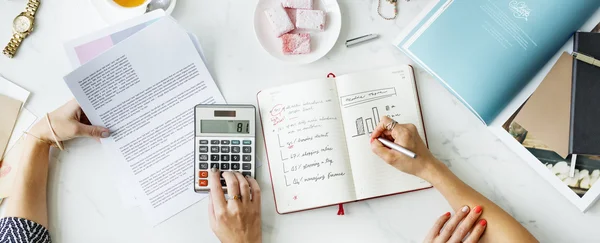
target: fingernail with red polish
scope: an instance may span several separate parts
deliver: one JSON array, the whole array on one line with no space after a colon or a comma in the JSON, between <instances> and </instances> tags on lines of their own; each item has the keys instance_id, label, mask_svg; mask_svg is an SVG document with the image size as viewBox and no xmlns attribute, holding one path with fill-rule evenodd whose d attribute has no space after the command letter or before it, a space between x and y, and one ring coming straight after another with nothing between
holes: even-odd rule
<instances>
[{"instance_id":1,"label":"fingernail with red polish","mask_svg":"<svg viewBox=\"0 0 600 243\"><path fill-rule=\"evenodd\" d=\"M446 212L444 215L446 217L448 217L452 214L450 212Z\"/></svg>"},{"instance_id":2,"label":"fingernail with red polish","mask_svg":"<svg viewBox=\"0 0 600 243\"><path fill-rule=\"evenodd\" d=\"M482 211L482 207L480 206L476 206L474 209L475 213L480 213Z\"/></svg>"},{"instance_id":3,"label":"fingernail with red polish","mask_svg":"<svg viewBox=\"0 0 600 243\"><path fill-rule=\"evenodd\" d=\"M371 138L370 141L371 144L374 140L374 138Z\"/></svg>"},{"instance_id":4,"label":"fingernail with red polish","mask_svg":"<svg viewBox=\"0 0 600 243\"><path fill-rule=\"evenodd\" d=\"M481 219L483 220L480 220L479 224L482 226L486 226L487 222L485 219Z\"/></svg>"}]
</instances>

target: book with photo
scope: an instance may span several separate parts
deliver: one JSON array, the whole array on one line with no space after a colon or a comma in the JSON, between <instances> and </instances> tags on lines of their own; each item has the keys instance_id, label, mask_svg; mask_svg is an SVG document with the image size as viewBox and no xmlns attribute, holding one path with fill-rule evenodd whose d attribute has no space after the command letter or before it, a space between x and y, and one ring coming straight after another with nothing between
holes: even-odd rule
<instances>
[{"instance_id":1,"label":"book with photo","mask_svg":"<svg viewBox=\"0 0 600 243\"><path fill-rule=\"evenodd\" d=\"M552 118L530 119L539 115L526 107L526 103L564 52L571 52L573 48L573 34L577 31L590 31L600 26L600 1L585 0L557 1L486 0L474 2L470 1L434 0L398 37L394 44L427 71L435 77L498 137L508 147L520 156L544 179L582 211L586 211L600 196L600 186L591 185L588 191L583 193L588 185L582 182L585 176L578 180L578 188L572 180L565 184L561 177L548 168L551 160L558 160L552 166L554 170L561 170L569 151L570 86L565 92L567 100L559 106L562 113L567 110L566 115L556 115ZM527 132L515 135L524 141L517 141L508 130L515 117L522 120L517 121ZM595 164L593 157L585 157L579 169L580 175L589 172L591 183L594 165L588 170L586 166ZM527 148L521 143L526 141L541 141L545 148L539 151L540 143ZM559 126L561 130L557 134L547 133L550 126ZM527 110L520 119L517 115L519 109ZM527 122L536 122L545 126L532 126Z\"/></svg>"}]
</instances>

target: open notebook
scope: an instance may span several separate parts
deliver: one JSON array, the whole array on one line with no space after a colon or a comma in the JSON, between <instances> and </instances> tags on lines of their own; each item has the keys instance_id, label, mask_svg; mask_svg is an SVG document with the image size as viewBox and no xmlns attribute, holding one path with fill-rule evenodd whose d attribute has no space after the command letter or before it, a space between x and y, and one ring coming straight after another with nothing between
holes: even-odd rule
<instances>
[{"instance_id":1,"label":"open notebook","mask_svg":"<svg viewBox=\"0 0 600 243\"><path fill-rule=\"evenodd\" d=\"M405 192L432 187L426 181L399 171L387 164L370 151L370 135L379 122L381 116L388 115L400 123L412 123L416 125L421 137L425 139L425 134L416 84L411 66L400 66L374 71L347 75L329 79L318 79L261 91L258 95L258 100L269 164L277 212L282 214Z\"/></svg>"}]
</instances>

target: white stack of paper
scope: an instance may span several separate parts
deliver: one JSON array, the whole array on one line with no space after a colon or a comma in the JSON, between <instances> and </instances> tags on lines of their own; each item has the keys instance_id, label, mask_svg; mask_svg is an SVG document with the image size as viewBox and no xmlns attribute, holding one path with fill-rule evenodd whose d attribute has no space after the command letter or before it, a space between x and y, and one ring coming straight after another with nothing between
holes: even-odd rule
<instances>
[{"instance_id":1,"label":"white stack of paper","mask_svg":"<svg viewBox=\"0 0 600 243\"><path fill-rule=\"evenodd\" d=\"M205 197L205 195L196 193L192 190L193 174L193 107L198 104L226 103L205 65L197 40L177 24L175 20L163 15L144 16L143 24L128 23L135 27L117 26L115 31L108 31L86 41L74 41L66 45L70 60L77 69L65 77L65 81L93 125L105 126L111 130L111 137L102 141L107 154L114 155L120 177L118 181L125 202L132 204L139 204L154 224L160 223ZM104 50L98 51L88 45L95 46Z\"/></svg>"}]
</instances>

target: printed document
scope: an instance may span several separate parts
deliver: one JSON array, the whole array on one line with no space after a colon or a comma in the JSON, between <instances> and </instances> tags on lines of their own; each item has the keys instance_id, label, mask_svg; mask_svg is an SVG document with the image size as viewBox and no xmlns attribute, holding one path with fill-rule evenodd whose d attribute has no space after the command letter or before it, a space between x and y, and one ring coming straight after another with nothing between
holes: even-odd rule
<instances>
[{"instance_id":1,"label":"printed document","mask_svg":"<svg viewBox=\"0 0 600 243\"><path fill-rule=\"evenodd\" d=\"M93 125L105 126L111 130L111 137L102 141L107 150L118 162L118 168L126 178L145 212L155 225L167 219L205 197L192 191L193 173L193 107L198 104L226 103L187 33L171 17L164 17L85 64L65 77L66 82Z\"/></svg>"}]
</instances>

